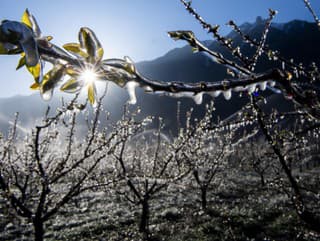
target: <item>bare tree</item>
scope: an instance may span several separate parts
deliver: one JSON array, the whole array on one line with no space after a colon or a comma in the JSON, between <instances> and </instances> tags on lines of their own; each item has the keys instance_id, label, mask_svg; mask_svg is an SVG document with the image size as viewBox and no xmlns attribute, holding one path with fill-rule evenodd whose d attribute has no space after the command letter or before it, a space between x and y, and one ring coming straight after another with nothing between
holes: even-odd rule
<instances>
[{"instance_id":1,"label":"bare tree","mask_svg":"<svg viewBox=\"0 0 320 241\"><path fill-rule=\"evenodd\" d=\"M100 99L97 107L94 111L92 122L88 122L88 129L85 138L79 138L76 132L79 125L77 125L77 116L82 105L77 103L75 98L69 104L58 109L56 114L52 117L46 115L41 125L37 125L32 131L32 136L27 136L23 139L18 138L16 128L17 122L14 124L9 136L1 139L1 148L0 152L1 158L0 181L0 185L2 197L9 201L18 216L23 217L34 225L34 240L43 240L45 232L45 223L57 214L61 208L81 193L88 189L89 185L88 181L91 175L102 159L108 155L108 150L115 147L118 143L118 134L121 129L120 123L108 131L105 129L99 129L99 118L102 112Z\"/></svg>"},{"instance_id":2,"label":"bare tree","mask_svg":"<svg viewBox=\"0 0 320 241\"><path fill-rule=\"evenodd\" d=\"M279 51L270 49L266 44L268 33L272 22L277 13L276 11L269 9L269 16L265 22L265 27L259 41L251 39L247 34L242 32L240 28L232 19L229 24L233 29L242 39L245 44L250 44L256 47L254 55L250 57L242 55L240 47L232 45L232 40L229 40L219 34L219 26L209 24L192 8L191 3L184 0L180 0L186 9L201 25L206 30L223 46L228 50L237 61L235 62L228 60L219 53L214 52L205 47L201 42L197 40L193 33L189 31L183 31L171 32L170 35L175 38L187 41L196 51L205 52L215 59L216 62L229 68L233 73L233 75L243 80L243 83L248 83L255 79L269 80L267 76L272 78L277 81L279 87L284 95L294 101L297 106L297 115L303 115L305 120L312 118L314 122L312 128L319 129L319 86L318 88L319 79L318 68L314 62L313 67L307 68L301 64L297 64L281 56ZM251 100L253 111L256 115L258 125L267 140L270 144L273 151L278 158L280 164L291 185L294 194L292 199L298 214L312 229L319 231L320 224L319 217L309 212L306 208L299 184L293 175L285 156L284 156L278 143L277 132L272 133L270 129L273 123L267 120L271 117L264 113L253 94ZM279 63L279 68L258 74L254 73L255 67L262 55L267 56L270 61L274 61ZM318 21L309 1L304 1L307 7L314 17L316 22ZM251 85L254 88L244 87L251 95L257 89L257 85ZM226 89L230 86L230 82L226 82ZM265 86L260 85L259 88L264 90ZM273 121L278 122L279 117Z\"/></svg>"},{"instance_id":3,"label":"bare tree","mask_svg":"<svg viewBox=\"0 0 320 241\"><path fill-rule=\"evenodd\" d=\"M297 213L300 218L307 223L309 227L318 232L320 232L320 217L316 213L312 213L312 211L308 210L307 206L305 202L304 196L298 181L296 177L294 176L288 157L282 149L283 148L282 144L285 144L281 141L284 138L276 132L271 131L270 127L272 127L274 123L278 123L278 120L270 119L269 115L266 120L266 116L258 105L253 99L252 104L256 114L258 124L260 127L266 139L277 157L282 168L290 184L292 191L291 198ZM296 140L295 134L291 134L289 135L294 136L294 140Z\"/></svg>"},{"instance_id":4,"label":"bare tree","mask_svg":"<svg viewBox=\"0 0 320 241\"><path fill-rule=\"evenodd\" d=\"M222 130L222 125L218 125L213 129L209 131L206 129L199 129L194 133L193 138L189 139L188 147L184 153L186 161L191 167L193 177L200 191L201 208L206 212L208 203L207 198L209 190L218 188L223 180L222 170L227 167L228 157L232 151L230 150L232 139L232 130Z\"/></svg>"},{"instance_id":5,"label":"bare tree","mask_svg":"<svg viewBox=\"0 0 320 241\"><path fill-rule=\"evenodd\" d=\"M149 229L148 229L150 217L150 203L157 195L171 184L180 180L187 175L189 170L181 160L182 156L182 150L190 136L182 136L171 143L161 132L162 125L161 118L158 130L155 130L154 137L145 139L143 130L131 130L131 135L128 129L122 133L122 142L118 147L113 154L117 164L117 169L122 181L117 183L117 193L123 196L132 204L140 207L141 211L139 230L148 238Z\"/></svg>"},{"instance_id":6,"label":"bare tree","mask_svg":"<svg viewBox=\"0 0 320 241\"><path fill-rule=\"evenodd\" d=\"M268 181L266 178L274 175L274 169L279 168L275 165L274 158L275 160L274 154L271 149L267 145L264 139L259 140L253 140L249 141L242 146L241 155L244 156L243 165L253 170L259 176L260 180L261 188L265 187Z\"/></svg>"},{"instance_id":7,"label":"bare tree","mask_svg":"<svg viewBox=\"0 0 320 241\"><path fill-rule=\"evenodd\" d=\"M204 133L210 127L213 104L210 109L208 106L206 117L198 121L194 126L190 124L191 120L191 113L188 114L186 129L181 129L179 135L171 141L163 137L162 131L162 119L159 120L159 127L155 134L154 140L144 139L145 129L127 129L122 132L122 138L123 142L119 145L113 154L117 163L116 167L123 181L117 182L117 192L125 197L131 204L141 207L141 213L139 227L139 231L143 233L148 237L148 225L150 217L150 201L155 198L158 194L170 185L172 185L180 181L189 174L191 166L191 162L188 158L189 148L193 148L192 146L200 133ZM128 119L128 123L134 120Z\"/></svg>"}]
</instances>

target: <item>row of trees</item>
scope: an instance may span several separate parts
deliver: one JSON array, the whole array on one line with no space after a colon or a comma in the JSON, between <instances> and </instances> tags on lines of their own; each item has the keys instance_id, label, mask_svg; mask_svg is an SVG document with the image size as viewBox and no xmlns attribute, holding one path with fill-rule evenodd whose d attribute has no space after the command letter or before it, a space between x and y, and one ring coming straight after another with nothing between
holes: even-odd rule
<instances>
[{"instance_id":1,"label":"row of trees","mask_svg":"<svg viewBox=\"0 0 320 241\"><path fill-rule=\"evenodd\" d=\"M310 63L310 67L295 63L283 57L279 51L270 49L266 43L271 24L277 13L278 12L269 8L269 16L265 21L265 27L261 35L261 39L257 40L253 39L241 30L241 29L232 19L228 24L242 39L244 44L249 44L257 48L252 56L246 56L242 54L240 46L233 46L233 39L227 39L219 34L219 26L208 24L192 7L192 3L184 0L180 0L186 9L201 25L206 30L214 37L214 39L227 49L232 56L231 61L220 54L212 51L203 46L196 38L193 33L188 31L172 32L171 37L187 41L196 51L205 52L214 58L220 64L228 68L232 74L246 83L248 75L250 79L261 78L272 73L274 78L277 82L277 87L280 88L285 97L292 100L295 104L295 112L287 114L268 113L261 108L266 101L264 97L257 98L255 94L250 95L250 108L260 129L271 148L272 152L276 157L288 181L291 188L290 196L299 217L303 220L311 227L319 232L320 222L320 218L318 214L311 213L306 205L304 195L297 179L293 173L291 162L297 159L297 155L301 158L304 154L310 155L310 148L306 146L313 138L319 134L319 108L320 104L319 79L318 69L315 62ZM255 67L262 55L268 56L269 60L277 63L280 67L259 74L255 73ZM263 174L268 166L261 167L257 162L258 157L252 162L253 166L260 175L262 185L264 182L264 178ZM310 11L316 22L319 26L319 20L309 1L304 0L306 7ZM285 126L285 128L277 124L283 119L288 118L287 115L291 116L290 122L293 122L291 127ZM256 90L256 86L254 86L252 91L247 88L247 90L250 94ZM308 137L302 137L305 133ZM264 89L260 85L259 89Z\"/></svg>"},{"instance_id":2,"label":"row of trees","mask_svg":"<svg viewBox=\"0 0 320 241\"><path fill-rule=\"evenodd\" d=\"M139 230L147 239L150 235L149 227L150 217L156 215L150 212L150 205L171 188L176 192L191 185L198 193L199 207L205 212L210 211L210 203L207 198L208 194L214 192L227 181L226 175L231 175L232 166L255 173L260 178L261 188L271 185L274 190L283 191L292 199L292 203L301 219L313 230L319 231L318 218L317 213L313 213L314 207L309 205L305 200L319 201L317 187L307 187L308 181L298 179L300 165L319 154L319 132L312 121L306 126L305 115L301 115L290 131L283 131L278 120L288 118L299 113L272 114L273 119L260 113L260 107L257 105L240 114L241 118L226 122L213 123L212 119L213 105L208 106L205 117L191 125L191 111L187 115L186 127L180 130L179 135L171 140L162 133L163 124L160 118L158 130L146 132L148 124L152 122L152 117L138 118L138 111L132 113L126 107L121 120L106 127L99 126L99 120L106 117L100 100L91 121L86 121L87 133L84 137L76 131L81 113L76 99L61 107L53 117L46 115L42 124L35 127L30 134L24 137L18 134L16 129L17 119L8 136L1 137L1 163L0 178L1 198L7 200L15 211L15 215L22 217L33 225L35 241L44 239L46 223L59 214L60 210L84 193L101 191L122 197L130 204L140 209ZM260 143L256 141L259 135Z\"/></svg>"}]
</instances>

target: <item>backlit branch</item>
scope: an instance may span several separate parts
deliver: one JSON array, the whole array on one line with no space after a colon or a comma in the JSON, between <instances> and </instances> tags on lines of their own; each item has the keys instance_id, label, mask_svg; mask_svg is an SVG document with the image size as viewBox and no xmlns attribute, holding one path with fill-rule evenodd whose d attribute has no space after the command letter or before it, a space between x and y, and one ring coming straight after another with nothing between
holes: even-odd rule
<instances>
[{"instance_id":1,"label":"backlit branch","mask_svg":"<svg viewBox=\"0 0 320 241\"><path fill-rule=\"evenodd\" d=\"M136 103L135 88L139 87L148 92L163 94L176 97L181 97L185 96L193 98L197 103L201 103L203 94L208 94L216 98L221 92L226 99L231 99L232 91L239 92L245 92L250 94L256 91L258 86L260 90L265 90L267 86L276 84L281 91L307 110L314 118L319 118L319 96L315 88L306 90L299 88L298 82L293 81L292 74L284 69L275 69L260 73L253 72L253 68L262 53L266 54L265 39L276 11L270 10L269 15L270 17L266 24L261 41L255 44L257 50L251 61L243 56L238 48L234 48L229 40L218 34L218 29L205 22L186 0L182 2L190 13L199 21L203 28L207 29L220 44L226 47L232 55L240 60L240 64L228 59L221 54L206 47L197 39L191 31L172 31L168 33L174 39L187 41L194 51L204 52L214 61L233 73L233 78L217 82L201 82L192 84L174 81L170 83L147 78L138 72L133 62L128 56L121 59L103 59L104 50L93 31L85 27L81 28L79 32L79 43L68 43L63 45L63 49L51 43L52 36L42 36L34 17L26 9L21 22L5 20L0 24L0 54L22 54L17 69L26 66L28 70L33 76L35 81L31 88L39 91L44 100L50 99L55 88L59 87L63 91L69 93L76 93L85 88L88 94L88 99L91 104L96 104L96 88L95 84L96 80L113 82L119 86L127 89L130 97L130 103ZM46 73L42 74L44 62L52 63L52 69ZM232 21L229 24L236 28Z\"/></svg>"},{"instance_id":2,"label":"backlit branch","mask_svg":"<svg viewBox=\"0 0 320 241\"><path fill-rule=\"evenodd\" d=\"M221 26L217 25L213 26L205 21L195 10L195 9L191 7L191 1L188 2L184 0L180 0L183 5L184 5L186 9L201 25L204 30L208 31L208 33L212 34L215 39L223 46L225 47L236 57L245 65L249 65L249 59L245 56L243 56L238 47L234 48L233 48L231 39L227 39L219 34L219 27Z\"/></svg>"},{"instance_id":3,"label":"backlit branch","mask_svg":"<svg viewBox=\"0 0 320 241\"><path fill-rule=\"evenodd\" d=\"M312 7L310 1L308 0L303 0L307 9L309 10L318 26L320 29L320 21Z\"/></svg>"}]
</instances>

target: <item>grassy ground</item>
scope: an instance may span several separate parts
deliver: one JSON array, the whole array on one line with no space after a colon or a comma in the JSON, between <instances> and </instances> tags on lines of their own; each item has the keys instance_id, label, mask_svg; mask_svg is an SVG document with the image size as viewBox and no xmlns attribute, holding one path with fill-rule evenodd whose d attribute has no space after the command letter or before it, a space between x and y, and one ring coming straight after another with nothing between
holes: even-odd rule
<instances>
[{"instance_id":1,"label":"grassy ground","mask_svg":"<svg viewBox=\"0 0 320 241\"><path fill-rule=\"evenodd\" d=\"M150 229L149 240L187 241L196 240L306 240L320 240L320 235L310 231L306 225L299 220L286 194L270 185L262 187L257 176L251 173L238 172L231 175L226 175L222 185L218 188L211 189L208 195L208 211L201 210L196 187L194 184L174 186L162 193L151 202L151 218L149 224ZM78 198L75 203L71 203L66 207L53 219L48 224L46 230L46 240L143 240L143 235L139 233L137 228L140 215L139 207L131 206L122 198L112 194L103 192L90 192ZM32 226L17 218L2 199L1 205L0 230L0 240L32 240ZM319 180L314 177L319 175L319 170L315 169L303 173L303 180L315 189L320 187ZM308 200L312 209L319 214L320 210L319 199L310 198Z\"/></svg>"}]
</instances>

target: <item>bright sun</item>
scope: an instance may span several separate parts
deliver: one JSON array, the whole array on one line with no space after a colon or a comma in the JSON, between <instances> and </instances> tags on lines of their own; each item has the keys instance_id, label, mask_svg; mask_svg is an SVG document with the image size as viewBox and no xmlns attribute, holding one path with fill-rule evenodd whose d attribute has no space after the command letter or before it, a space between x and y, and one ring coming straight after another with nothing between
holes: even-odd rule
<instances>
[{"instance_id":1,"label":"bright sun","mask_svg":"<svg viewBox=\"0 0 320 241\"><path fill-rule=\"evenodd\" d=\"M82 78L85 82L85 83L89 84L94 82L98 79L98 75L94 69L84 69L84 70L81 75L81 80Z\"/></svg>"}]
</instances>

